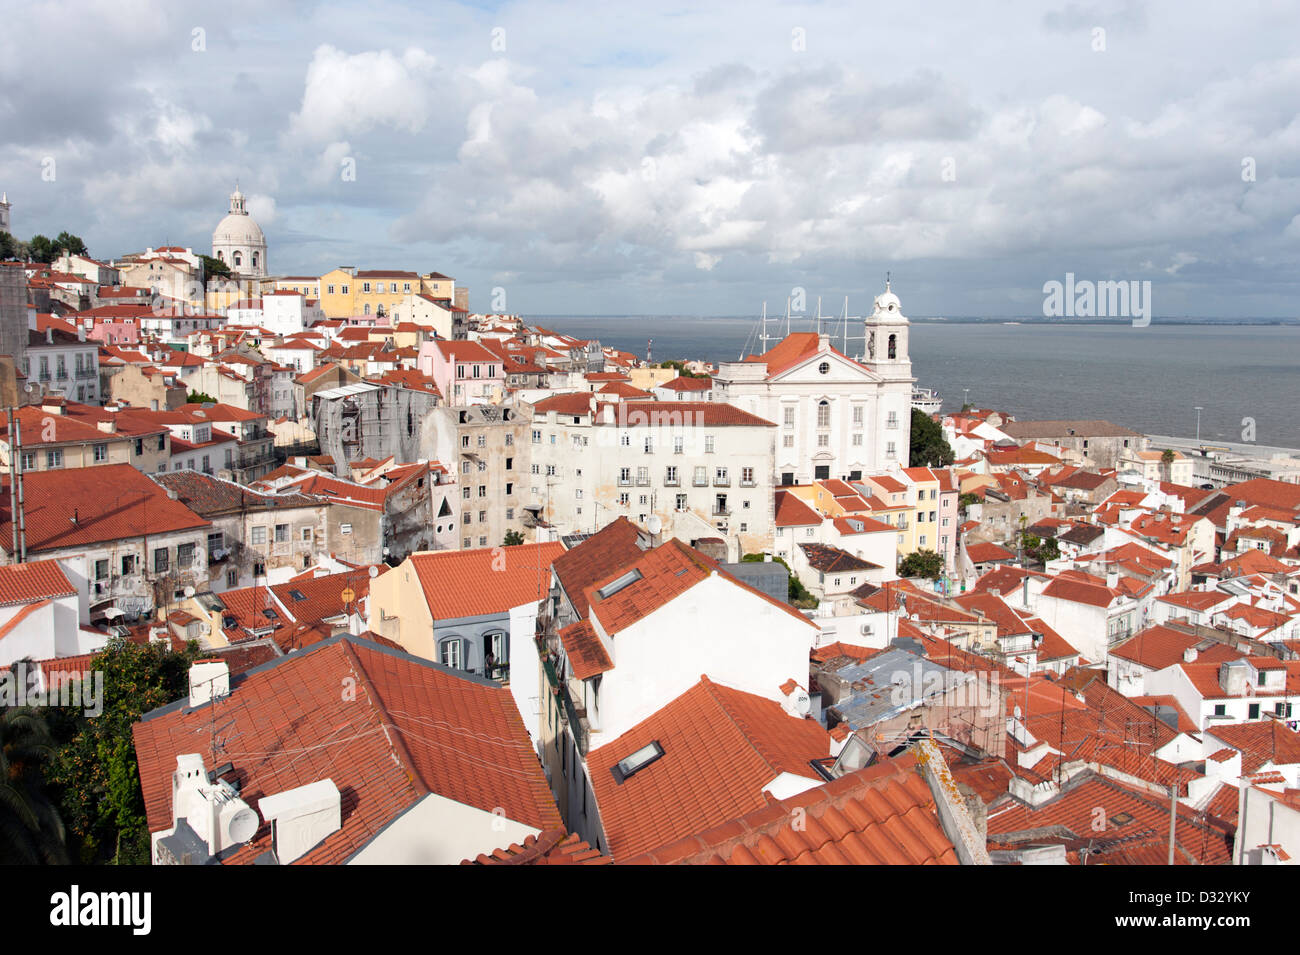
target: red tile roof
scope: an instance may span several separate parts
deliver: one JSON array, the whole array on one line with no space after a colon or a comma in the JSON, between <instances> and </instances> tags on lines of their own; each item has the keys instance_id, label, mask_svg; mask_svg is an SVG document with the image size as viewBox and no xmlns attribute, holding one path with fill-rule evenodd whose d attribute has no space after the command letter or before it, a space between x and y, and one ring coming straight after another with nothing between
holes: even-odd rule
<instances>
[{"instance_id":1,"label":"red tile roof","mask_svg":"<svg viewBox=\"0 0 1300 955\"><path fill-rule=\"evenodd\" d=\"M18 563L0 567L0 606L9 606L47 599L75 596L78 592L68 579L58 562L53 560L39 560L25 563Z\"/></svg>"},{"instance_id":2,"label":"red tile roof","mask_svg":"<svg viewBox=\"0 0 1300 955\"><path fill-rule=\"evenodd\" d=\"M768 805L763 789L784 772L815 781L821 779L808 762L830 755L830 736L817 722L788 715L777 702L718 685L703 676L698 684L617 739L589 753L588 764L611 855L617 862L703 831ZM665 755L619 783L610 771L619 761L657 740Z\"/></svg>"},{"instance_id":3,"label":"red tile roof","mask_svg":"<svg viewBox=\"0 0 1300 955\"><path fill-rule=\"evenodd\" d=\"M593 849L576 834L565 834L564 829L551 829L525 838L522 844L512 844L505 848L496 850L490 854L481 854L472 860L463 860L462 865L610 865L613 860Z\"/></svg>"},{"instance_id":4,"label":"red tile roof","mask_svg":"<svg viewBox=\"0 0 1300 955\"><path fill-rule=\"evenodd\" d=\"M558 631L559 639L564 648L574 679L585 680L613 669L613 665L604 646L588 620L580 620Z\"/></svg>"},{"instance_id":5,"label":"red tile roof","mask_svg":"<svg viewBox=\"0 0 1300 955\"><path fill-rule=\"evenodd\" d=\"M775 504L776 510L775 523L776 527L821 525L823 518L804 501L791 492L778 490L775 495Z\"/></svg>"},{"instance_id":6,"label":"red tile roof","mask_svg":"<svg viewBox=\"0 0 1300 955\"><path fill-rule=\"evenodd\" d=\"M955 849L942 828L932 794L916 768L916 759L909 754L865 768L655 851L627 860L631 864L674 863L678 864L791 865L958 864Z\"/></svg>"},{"instance_id":7,"label":"red tile roof","mask_svg":"<svg viewBox=\"0 0 1300 955\"><path fill-rule=\"evenodd\" d=\"M429 792L489 812L500 808L508 818L540 830L560 827L561 820L510 691L353 637L339 637L275 660L238 678L220 708L226 743L218 757L234 763L242 798L254 807L264 797L323 779L332 779L342 794L342 827L297 861L301 864L336 864L347 860ZM206 750L195 741L206 737L210 708L175 704L147 714L132 728L150 832L171 827L171 779L178 755ZM270 825L262 824L250 844L236 851L226 862L249 863L271 847ZM339 686L355 686L355 699L339 691Z\"/></svg>"},{"instance_id":8,"label":"red tile roof","mask_svg":"<svg viewBox=\"0 0 1300 955\"><path fill-rule=\"evenodd\" d=\"M565 550L560 542L550 542L496 548L418 553L408 558L415 570L433 618L439 620L502 613L512 608L546 599L549 586L551 565Z\"/></svg>"},{"instance_id":9,"label":"red tile roof","mask_svg":"<svg viewBox=\"0 0 1300 955\"><path fill-rule=\"evenodd\" d=\"M1215 725L1204 731L1206 736L1211 736L1242 753L1242 773L1255 773L1265 766L1275 767L1300 764L1300 735L1278 720L1267 720L1232 724Z\"/></svg>"},{"instance_id":10,"label":"red tile roof","mask_svg":"<svg viewBox=\"0 0 1300 955\"><path fill-rule=\"evenodd\" d=\"M1118 595L1106 587L1081 578L1089 575L1081 575L1074 577L1062 574L1050 582L1042 591L1043 595L1077 603L1081 603L1104 608L1109 607Z\"/></svg>"},{"instance_id":11,"label":"red tile roof","mask_svg":"<svg viewBox=\"0 0 1300 955\"><path fill-rule=\"evenodd\" d=\"M1063 843L1070 849L1088 848L1088 865L1110 862L1120 864L1165 865L1169 834L1169 797L1157 796L1097 775L1088 774L1066 785L1064 793L1032 810L1015 802L989 810L988 825L990 848L1001 848L996 844L1001 836L1058 826L1062 827L1061 835L1034 840L1040 845L1045 841ZM1175 864L1225 865L1231 860L1232 828L1201 817L1196 811L1180 804L1175 829ZM1105 808L1105 829L1094 828L1096 806Z\"/></svg>"},{"instance_id":12,"label":"red tile roof","mask_svg":"<svg viewBox=\"0 0 1300 955\"><path fill-rule=\"evenodd\" d=\"M679 376L657 387L682 393L687 392L702 392L711 390L713 385L712 380L708 378L684 377Z\"/></svg>"},{"instance_id":13,"label":"red tile roof","mask_svg":"<svg viewBox=\"0 0 1300 955\"><path fill-rule=\"evenodd\" d=\"M611 636L639 621L714 573L774 606L808 626L816 626L791 606L776 600L719 568L715 561L674 538L664 544L644 553L638 561L600 579L583 591L591 614L595 615L607 635ZM604 598L597 593L600 588L634 571L640 576L633 582Z\"/></svg>"},{"instance_id":14,"label":"red tile roof","mask_svg":"<svg viewBox=\"0 0 1300 955\"><path fill-rule=\"evenodd\" d=\"M587 415L591 413L594 400L594 396L588 392L574 392L553 395L536 402L533 407L534 412L543 414L552 411L565 415Z\"/></svg>"},{"instance_id":15,"label":"red tile roof","mask_svg":"<svg viewBox=\"0 0 1300 955\"><path fill-rule=\"evenodd\" d=\"M92 480L85 469L34 471L24 474L24 512L28 553L84 546L103 542L211 526L179 501L171 500L165 490L130 464L109 464L94 467ZM0 481L0 547L11 547L12 517L7 474ZM93 481L94 494L87 494L87 481Z\"/></svg>"},{"instance_id":16,"label":"red tile roof","mask_svg":"<svg viewBox=\"0 0 1300 955\"><path fill-rule=\"evenodd\" d=\"M978 542L967 545L966 550L967 555L974 563L981 563L993 561L1015 560L1015 554L1002 546L989 542Z\"/></svg>"},{"instance_id":17,"label":"red tile roof","mask_svg":"<svg viewBox=\"0 0 1300 955\"><path fill-rule=\"evenodd\" d=\"M636 526L624 516L620 516L595 534L575 546L555 559L553 563L554 572L579 617L587 617L589 607L586 590L599 580L607 577L616 569L630 565L640 559L642 551L638 544L640 533Z\"/></svg>"},{"instance_id":18,"label":"red tile roof","mask_svg":"<svg viewBox=\"0 0 1300 955\"><path fill-rule=\"evenodd\" d=\"M616 417L617 426L630 428L641 426L660 427L670 424L674 426L713 427L777 427L774 423L725 403L716 402L656 401L637 401L627 405L620 404Z\"/></svg>"}]
</instances>

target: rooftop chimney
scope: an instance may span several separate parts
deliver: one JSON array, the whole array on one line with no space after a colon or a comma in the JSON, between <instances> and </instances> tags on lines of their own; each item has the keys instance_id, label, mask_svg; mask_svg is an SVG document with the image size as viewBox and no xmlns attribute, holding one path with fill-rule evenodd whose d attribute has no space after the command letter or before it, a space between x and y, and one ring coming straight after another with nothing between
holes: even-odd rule
<instances>
[{"instance_id":1,"label":"rooftop chimney","mask_svg":"<svg viewBox=\"0 0 1300 955\"><path fill-rule=\"evenodd\" d=\"M271 823L273 835L273 850L279 863L283 865L291 863L304 855L327 837L341 828L341 802L339 790L330 778L262 798L258 807L265 821Z\"/></svg>"},{"instance_id":2,"label":"rooftop chimney","mask_svg":"<svg viewBox=\"0 0 1300 955\"><path fill-rule=\"evenodd\" d=\"M1194 647L1189 647L1184 651L1183 658L1184 662L1189 663L1195 662L1198 657L1198 650Z\"/></svg>"},{"instance_id":3,"label":"rooftop chimney","mask_svg":"<svg viewBox=\"0 0 1300 955\"><path fill-rule=\"evenodd\" d=\"M206 659L195 661L191 666L189 672L189 700L191 709L216 698L228 695L230 691L229 665L223 660Z\"/></svg>"}]
</instances>

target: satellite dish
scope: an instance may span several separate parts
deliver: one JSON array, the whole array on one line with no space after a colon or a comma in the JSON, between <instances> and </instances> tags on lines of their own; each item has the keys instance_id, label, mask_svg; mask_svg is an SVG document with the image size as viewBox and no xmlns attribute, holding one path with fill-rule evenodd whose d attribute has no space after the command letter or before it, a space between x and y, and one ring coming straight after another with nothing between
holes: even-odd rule
<instances>
[{"instance_id":1,"label":"satellite dish","mask_svg":"<svg viewBox=\"0 0 1300 955\"><path fill-rule=\"evenodd\" d=\"M184 595L188 598L194 596L196 592L194 586L186 586L183 591Z\"/></svg>"},{"instance_id":2,"label":"satellite dish","mask_svg":"<svg viewBox=\"0 0 1300 955\"><path fill-rule=\"evenodd\" d=\"M373 565L369 568L369 578L373 579L377 577L379 572L377 566Z\"/></svg>"},{"instance_id":3,"label":"satellite dish","mask_svg":"<svg viewBox=\"0 0 1300 955\"><path fill-rule=\"evenodd\" d=\"M810 697L807 692L800 691L794 698L793 703L796 710L802 715L807 715L811 709L811 702Z\"/></svg>"},{"instance_id":4,"label":"satellite dish","mask_svg":"<svg viewBox=\"0 0 1300 955\"><path fill-rule=\"evenodd\" d=\"M245 807L237 812L229 821L229 833L232 840L238 843L247 843L254 837L259 826L259 817L251 808Z\"/></svg>"}]
</instances>

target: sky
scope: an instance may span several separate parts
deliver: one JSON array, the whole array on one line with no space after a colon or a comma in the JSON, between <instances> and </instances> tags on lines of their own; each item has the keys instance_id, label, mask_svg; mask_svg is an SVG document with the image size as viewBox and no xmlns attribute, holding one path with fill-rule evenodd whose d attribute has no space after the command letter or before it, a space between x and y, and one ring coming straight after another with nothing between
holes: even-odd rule
<instances>
[{"instance_id":1,"label":"sky","mask_svg":"<svg viewBox=\"0 0 1300 955\"><path fill-rule=\"evenodd\" d=\"M319 274L338 265L445 272L470 289L470 308L540 315L658 314L741 315L784 311L786 299L865 315L889 272L907 315L1041 315L1048 281L1149 281L1155 316L1300 316L1300 6L1284 2L1112 2L728 3L306 3L65 2L14 5L0 32L0 189L8 193L17 237L73 231L102 259L169 243L207 252L236 180L266 235L274 274Z\"/></svg>"}]
</instances>

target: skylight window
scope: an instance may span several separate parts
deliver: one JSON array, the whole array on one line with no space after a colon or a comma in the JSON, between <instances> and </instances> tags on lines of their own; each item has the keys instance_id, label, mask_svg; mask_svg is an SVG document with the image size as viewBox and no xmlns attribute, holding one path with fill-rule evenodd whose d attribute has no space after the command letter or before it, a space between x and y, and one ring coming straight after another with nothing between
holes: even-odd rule
<instances>
[{"instance_id":1,"label":"skylight window","mask_svg":"<svg viewBox=\"0 0 1300 955\"><path fill-rule=\"evenodd\" d=\"M647 767L664 755L664 751L659 741L655 740L618 762L611 770L616 780L620 784L631 776Z\"/></svg>"},{"instance_id":2,"label":"skylight window","mask_svg":"<svg viewBox=\"0 0 1300 955\"><path fill-rule=\"evenodd\" d=\"M290 596L296 601L304 601L308 598L300 590L295 588L290 590Z\"/></svg>"},{"instance_id":3,"label":"skylight window","mask_svg":"<svg viewBox=\"0 0 1300 955\"><path fill-rule=\"evenodd\" d=\"M642 579L642 573L635 569L625 574L598 590L598 593L601 599L607 599L628 586Z\"/></svg>"}]
</instances>

